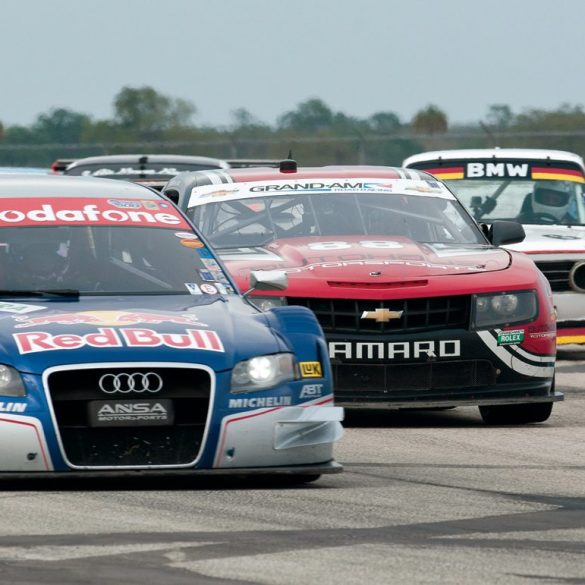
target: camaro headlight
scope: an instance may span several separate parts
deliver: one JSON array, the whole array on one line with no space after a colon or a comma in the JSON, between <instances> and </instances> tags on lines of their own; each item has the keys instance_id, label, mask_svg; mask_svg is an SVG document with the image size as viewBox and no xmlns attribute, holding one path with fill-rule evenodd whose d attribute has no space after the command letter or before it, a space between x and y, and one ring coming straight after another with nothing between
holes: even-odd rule
<instances>
[{"instance_id":1,"label":"camaro headlight","mask_svg":"<svg viewBox=\"0 0 585 585\"><path fill-rule=\"evenodd\" d=\"M524 291L520 292L491 294L489 295L474 295L474 327L477 329L499 326L507 326L515 323L528 322L534 320L538 313L537 297L534 291Z\"/></svg>"},{"instance_id":2,"label":"camaro headlight","mask_svg":"<svg viewBox=\"0 0 585 585\"><path fill-rule=\"evenodd\" d=\"M272 355L260 356L244 361L240 362L233 368L231 382L231 387L230 391L233 393L246 392L252 392L271 388L281 383L293 380L298 378L298 367L293 354L286 353Z\"/></svg>"},{"instance_id":3,"label":"camaro headlight","mask_svg":"<svg viewBox=\"0 0 585 585\"><path fill-rule=\"evenodd\" d=\"M285 297L273 296L257 296L256 295L248 297L251 302L262 311L267 311L275 307L283 306L287 304Z\"/></svg>"},{"instance_id":4,"label":"camaro headlight","mask_svg":"<svg viewBox=\"0 0 585 585\"><path fill-rule=\"evenodd\" d=\"M7 365L0 365L0 396L26 396L26 391L21 376L17 370Z\"/></svg>"}]
</instances>

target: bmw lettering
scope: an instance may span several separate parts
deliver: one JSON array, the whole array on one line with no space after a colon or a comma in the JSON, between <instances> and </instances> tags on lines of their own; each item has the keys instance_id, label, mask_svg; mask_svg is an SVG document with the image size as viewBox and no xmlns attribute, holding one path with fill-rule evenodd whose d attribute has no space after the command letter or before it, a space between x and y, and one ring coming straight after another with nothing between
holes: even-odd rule
<instances>
[{"instance_id":1,"label":"bmw lettering","mask_svg":"<svg viewBox=\"0 0 585 585\"><path fill-rule=\"evenodd\" d=\"M179 206L213 244L242 291L252 289L250 278L255 270L285 271L289 284L284 290L250 291L250 299L266 312L287 306L303 306L314 312L325 334L337 400L346 407L396 409L478 406L484 420L490 424L543 422L550 416L554 402L563 398L554 388L556 323L550 286L529 257L502 248L523 240L523 226L509 221L494 222L490 232L482 230L458 199L442 182L425 172L401 168L362 166L297 168L295 161L286 160L276 169L240 169L179 174L166 185L165 192L178 198ZM522 161L488 162L467 167L474 176L504 176L509 183L536 170ZM300 373L305 381L300 397L319 396L320 364L300 363ZM581 269L577 265L572 279L585 289ZM579 182L583 177L568 170L563 174ZM467 172L462 164L448 176Z\"/></svg>"},{"instance_id":2,"label":"bmw lettering","mask_svg":"<svg viewBox=\"0 0 585 585\"><path fill-rule=\"evenodd\" d=\"M342 436L343 408L335 406L327 346L317 319L304 307L276 307L264 312L243 295L207 242L182 213L160 194L141 185L90 177L49 176L32 179L13 175L0 184L0 260L2 267L0 294L0 472L25 474L114 473L130 470L201 475L280 474L302 482L342 470L333 457L333 444ZM286 272L252 274L252 288L258 291L286 288Z\"/></svg>"}]
</instances>

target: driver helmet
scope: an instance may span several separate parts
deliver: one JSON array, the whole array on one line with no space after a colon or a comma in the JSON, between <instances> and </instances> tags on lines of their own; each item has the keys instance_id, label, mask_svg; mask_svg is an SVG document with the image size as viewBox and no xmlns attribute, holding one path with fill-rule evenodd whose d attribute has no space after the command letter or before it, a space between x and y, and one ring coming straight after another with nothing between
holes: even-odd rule
<instances>
[{"instance_id":1,"label":"driver helmet","mask_svg":"<svg viewBox=\"0 0 585 585\"><path fill-rule=\"evenodd\" d=\"M542 180L544 181L536 181L533 190L531 197L531 201L532 211L537 214L548 214L560 220L567 215L572 199L572 185L565 181Z\"/></svg>"}]
</instances>

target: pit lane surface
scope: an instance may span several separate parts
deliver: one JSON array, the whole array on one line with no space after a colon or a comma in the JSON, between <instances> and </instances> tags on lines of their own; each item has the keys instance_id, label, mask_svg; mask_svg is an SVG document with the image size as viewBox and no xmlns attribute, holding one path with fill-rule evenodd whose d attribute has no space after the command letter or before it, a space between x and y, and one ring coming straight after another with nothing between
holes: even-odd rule
<instances>
[{"instance_id":1,"label":"pit lane surface","mask_svg":"<svg viewBox=\"0 0 585 585\"><path fill-rule=\"evenodd\" d=\"M556 405L549 423L524 427L487 427L482 424L476 409L393 414L359 413L349 416L346 435L337 448L337 456L347 471L298 489L230 481L158 480L0 481L0 582L20 584L211 584L264 583L276 584L379 583L585 583L585 364L582 353L565 351L557 369L557 388L566 393L566 401Z\"/></svg>"}]
</instances>

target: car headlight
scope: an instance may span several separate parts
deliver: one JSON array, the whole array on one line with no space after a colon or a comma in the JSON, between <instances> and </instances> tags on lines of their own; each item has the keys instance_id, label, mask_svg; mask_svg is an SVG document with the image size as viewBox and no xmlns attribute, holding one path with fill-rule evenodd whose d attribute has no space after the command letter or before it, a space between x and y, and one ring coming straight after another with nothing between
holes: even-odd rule
<instances>
[{"instance_id":1,"label":"car headlight","mask_svg":"<svg viewBox=\"0 0 585 585\"><path fill-rule=\"evenodd\" d=\"M0 365L0 396L10 396L19 397L26 396L26 391L21 376L17 370L7 365Z\"/></svg>"},{"instance_id":2,"label":"car headlight","mask_svg":"<svg viewBox=\"0 0 585 585\"><path fill-rule=\"evenodd\" d=\"M283 306L287 304L286 297L272 296L257 296L255 295L248 297L249 299L259 310L263 311L267 311L275 307Z\"/></svg>"},{"instance_id":3,"label":"car headlight","mask_svg":"<svg viewBox=\"0 0 585 585\"><path fill-rule=\"evenodd\" d=\"M233 368L231 382L231 387L230 391L233 393L246 392L252 392L271 388L281 383L293 380L298 378L298 367L293 354L289 353L281 353L272 355L260 356L244 361L240 362Z\"/></svg>"},{"instance_id":4,"label":"car headlight","mask_svg":"<svg viewBox=\"0 0 585 585\"><path fill-rule=\"evenodd\" d=\"M480 329L488 327L505 326L517 323L533 321L536 317L538 312L538 307L536 295L534 291L522 291L524 292L502 293L486 295L474 295L474 313L473 324L476 329Z\"/></svg>"}]
</instances>

